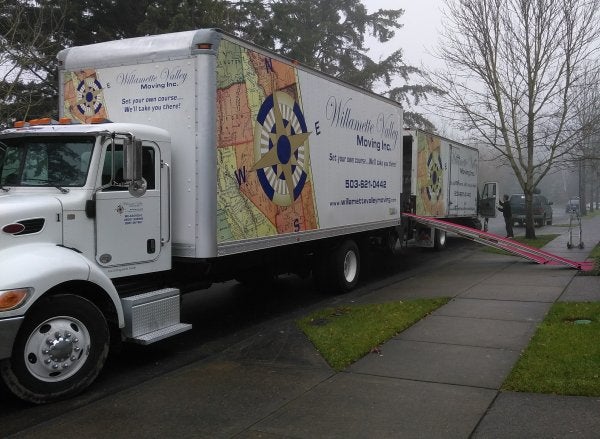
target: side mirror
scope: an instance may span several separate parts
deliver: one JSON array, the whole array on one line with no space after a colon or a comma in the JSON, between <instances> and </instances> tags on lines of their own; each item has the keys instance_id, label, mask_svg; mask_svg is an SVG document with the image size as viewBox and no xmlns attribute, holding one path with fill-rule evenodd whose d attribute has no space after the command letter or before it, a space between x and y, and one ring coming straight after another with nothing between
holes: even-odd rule
<instances>
[{"instance_id":1,"label":"side mirror","mask_svg":"<svg viewBox=\"0 0 600 439\"><path fill-rule=\"evenodd\" d=\"M123 166L123 179L126 181L134 181L141 180L142 176L142 142L134 138L126 139L124 143Z\"/></svg>"},{"instance_id":2,"label":"side mirror","mask_svg":"<svg viewBox=\"0 0 600 439\"><path fill-rule=\"evenodd\" d=\"M145 181L142 177L142 141L134 138L128 139L124 141L123 168L123 177L124 181L129 182L129 190L130 194L136 197L142 196L146 191L147 186Z\"/></svg>"}]
</instances>

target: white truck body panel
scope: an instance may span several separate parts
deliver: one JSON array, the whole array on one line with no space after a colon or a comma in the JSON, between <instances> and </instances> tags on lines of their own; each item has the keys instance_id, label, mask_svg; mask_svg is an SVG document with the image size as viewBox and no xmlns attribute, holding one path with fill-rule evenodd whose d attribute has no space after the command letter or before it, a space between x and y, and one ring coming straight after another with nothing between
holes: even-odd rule
<instances>
[{"instance_id":1,"label":"white truck body panel","mask_svg":"<svg viewBox=\"0 0 600 439\"><path fill-rule=\"evenodd\" d=\"M202 30L76 47L61 52L61 115L87 122L95 115L123 122L148 124L169 130L172 138L172 214L173 254L181 257L207 258L294 243L301 241L397 225L400 221L400 176L402 111L397 104L302 67L215 30ZM198 49L200 43L211 43L211 49Z\"/></svg>"}]
</instances>

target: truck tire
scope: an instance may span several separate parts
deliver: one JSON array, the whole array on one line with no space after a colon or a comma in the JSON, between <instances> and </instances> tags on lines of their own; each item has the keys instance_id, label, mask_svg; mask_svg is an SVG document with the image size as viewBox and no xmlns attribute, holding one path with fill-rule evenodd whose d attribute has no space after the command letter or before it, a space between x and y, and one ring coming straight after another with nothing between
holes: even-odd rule
<instances>
[{"instance_id":1,"label":"truck tire","mask_svg":"<svg viewBox=\"0 0 600 439\"><path fill-rule=\"evenodd\" d=\"M27 314L15 341L11 358L0 362L0 373L5 383L14 394L24 400L37 404L52 402L74 396L91 384L100 372L108 355L110 338L108 325L103 314L92 302L79 296L67 294L41 299Z\"/></svg>"},{"instance_id":2,"label":"truck tire","mask_svg":"<svg viewBox=\"0 0 600 439\"><path fill-rule=\"evenodd\" d=\"M332 254L332 267L333 269L331 274L333 287L338 291L343 292L349 292L355 287L358 282L360 271L360 253L357 244L352 240L345 240Z\"/></svg>"},{"instance_id":3,"label":"truck tire","mask_svg":"<svg viewBox=\"0 0 600 439\"><path fill-rule=\"evenodd\" d=\"M434 238L434 249L437 250L441 250L445 248L446 246L446 232L438 229L435 229Z\"/></svg>"}]
</instances>

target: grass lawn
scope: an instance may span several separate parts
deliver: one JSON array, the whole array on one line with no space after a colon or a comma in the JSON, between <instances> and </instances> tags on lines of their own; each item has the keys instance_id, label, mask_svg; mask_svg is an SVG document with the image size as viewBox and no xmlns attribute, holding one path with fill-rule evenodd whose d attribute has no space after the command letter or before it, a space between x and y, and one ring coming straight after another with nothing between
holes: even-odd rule
<instances>
[{"instance_id":1,"label":"grass lawn","mask_svg":"<svg viewBox=\"0 0 600 439\"><path fill-rule=\"evenodd\" d=\"M593 258L597 259L600 258L600 245L596 245L588 257Z\"/></svg>"},{"instance_id":2,"label":"grass lawn","mask_svg":"<svg viewBox=\"0 0 600 439\"><path fill-rule=\"evenodd\" d=\"M536 248L540 248L544 246L559 236L559 234L549 234L547 235L536 235L536 239L527 239L521 236L513 238L513 240L526 245ZM486 247L482 250L492 253L505 254L511 254L503 250L492 247Z\"/></svg>"},{"instance_id":3,"label":"grass lawn","mask_svg":"<svg viewBox=\"0 0 600 439\"><path fill-rule=\"evenodd\" d=\"M539 327L531 342L503 386L503 390L540 393L549 393L567 395L600 396L600 316L600 303L555 303L546 318Z\"/></svg>"},{"instance_id":4,"label":"grass lawn","mask_svg":"<svg viewBox=\"0 0 600 439\"><path fill-rule=\"evenodd\" d=\"M370 352L386 341L415 323L434 310L448 302L450 298L438 298L436 299L423 299L407 301L323 309L299 320L298 324L324 358L335 370L340 371Z\"/></svg>"}]
</instances>

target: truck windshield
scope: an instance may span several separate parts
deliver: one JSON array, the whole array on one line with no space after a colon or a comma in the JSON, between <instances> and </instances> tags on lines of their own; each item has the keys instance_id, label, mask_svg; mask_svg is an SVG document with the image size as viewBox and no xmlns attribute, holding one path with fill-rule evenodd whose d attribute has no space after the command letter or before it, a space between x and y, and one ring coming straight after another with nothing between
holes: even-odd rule
<instances>
[{"instance_id":1,"label":"truck windshield","mask_svg":"<svg viewBox=\"0 0 600 439\"><path fill-rule=\"evenodd\" d=\"M78 138L52 137L47 138L37 137L18 137L1 141L3 150L0 156L0 186L25 186L80 187L84 185L86 181L95 140L93 137Z\"/></svg>"}]
</instances>

